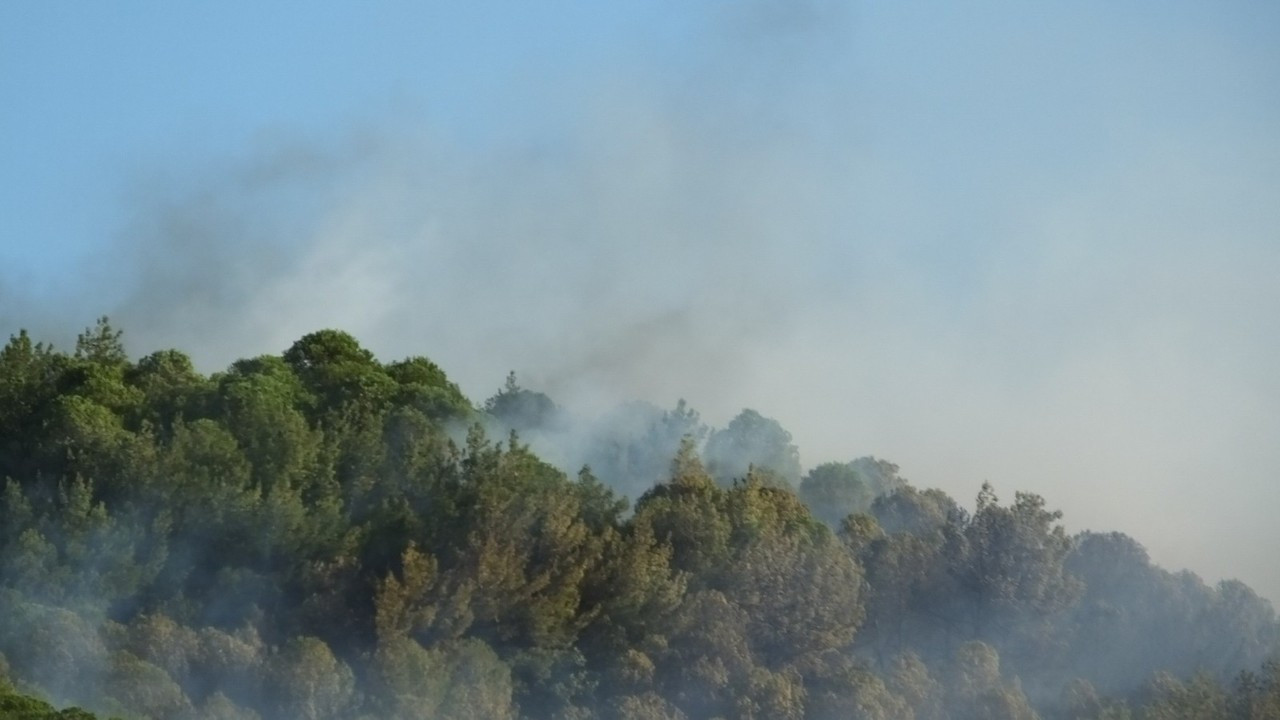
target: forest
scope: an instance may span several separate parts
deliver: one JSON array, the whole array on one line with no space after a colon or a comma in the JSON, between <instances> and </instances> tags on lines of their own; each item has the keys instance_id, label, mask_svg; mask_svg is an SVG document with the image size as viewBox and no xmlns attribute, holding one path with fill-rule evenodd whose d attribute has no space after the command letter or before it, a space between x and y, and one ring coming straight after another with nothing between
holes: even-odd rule
<instances>
[{"instance_id":1,"label":"forest","mask_svg":"<svg viewBox=\"0 0 1280 720\"><path fill-rule=\"evenodd\" d=\"M66 352L19 332L0 355L0 718L307 719L606 719L1135 720L1280 719L1280 628L1272 605L1238 580L1209 585L1193 574L1158 568L1138 541L1119 532L1069 534L1045 497L982 486L971 501L910 484L892 462L866 455L804 469L791 436L777 421L745 409L723 428L711 428L682 400L668 410L635 402L586 421L511 376L489 399L474 403L426 356L382 362L345 331L323 330L302 337L281 353L243 359L205 376L180 349L129 357L120 331L103 317Z\"/></svg>"}]
</instances>

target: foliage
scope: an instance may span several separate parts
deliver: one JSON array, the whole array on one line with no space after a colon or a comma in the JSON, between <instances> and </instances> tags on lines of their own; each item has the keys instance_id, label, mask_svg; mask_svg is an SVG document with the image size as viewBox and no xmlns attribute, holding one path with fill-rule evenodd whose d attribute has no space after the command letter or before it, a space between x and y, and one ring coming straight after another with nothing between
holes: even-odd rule
<instances>
[{"instance_id":1,"label":"foliage","mask_svg":"<svg viewBox=\"0 0 1280 720\"><path fill-rule=\"evenodd\" d=\"M534 450L583 426L547 396L509 381L479 409L425 356L384 364L347 333L327 329L306 335L280 354L245 359L207 377L179 350L161 350L130 361L119 331L103 318L65 354L19 333L0 351L0 718L93 718L83 709L58 710L37 697L131 718L587 718L648 719L755 718L1276 718L1280 711L1280 626L1270 605L1238 581L1208 587L1192 574L1161 571L1132 538L1090 533L1069 537L1041 497L1019 493L1005 506L984 486L971 515L944 492L911 487L892 463L868 457L801 470L798 451L782 425L748 409L715 433L682 401L669 411L633 403L593 424L570 454Z\"/></svg>"},{"instance_id":2,"label":"foliage","mask_svg":"<svg viewBox=\"0 0 1280 720\"><path fill-rule=\"evenodd\" d=\"M792 437L776 420L764 417L754 410L744 409L723 429L712 432L708 438L705 451L709 469L719 481L726 484L736 479L744 479L751 468L766 471L780 483L786 485L794 484L800 479L801 469L798 449L792 442Z\"/></svg>"}]
</instances>

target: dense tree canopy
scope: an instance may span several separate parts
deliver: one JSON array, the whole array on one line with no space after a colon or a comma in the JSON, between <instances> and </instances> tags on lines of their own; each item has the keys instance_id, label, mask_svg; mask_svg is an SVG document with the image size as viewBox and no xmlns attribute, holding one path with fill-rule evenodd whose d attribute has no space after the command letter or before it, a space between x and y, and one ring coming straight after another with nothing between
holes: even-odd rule
<instances>
[{"instance_id":1,"label":"dense tree canopy","mask_svg":"<svg viewBox=\"0 0 1280 720\"><path fill-rule=\"evenodd\" d=\"M119 332L103 318L66 354L18 333L0 353L0 718L91 718L90 712L134 718L618 718L1151 719L1280 717L1280 629L1272 606L1238 581L1208 587L1195 576L1156 568L1136 541L1118 533L1069 536L1042 497L1018 492L1006 506L984 485L971 512L943 492L910 486L892 463L869 457L802 470L791 436L779 423L748 409L714 432L682 401L669 411L636 403L587 422L511 378L490 400L477 407L425 356L383 363L345 332L324 330L306 335L280 354L245 359L207 377L178 349L128 358Z\"/></svg>"}]
</instances>

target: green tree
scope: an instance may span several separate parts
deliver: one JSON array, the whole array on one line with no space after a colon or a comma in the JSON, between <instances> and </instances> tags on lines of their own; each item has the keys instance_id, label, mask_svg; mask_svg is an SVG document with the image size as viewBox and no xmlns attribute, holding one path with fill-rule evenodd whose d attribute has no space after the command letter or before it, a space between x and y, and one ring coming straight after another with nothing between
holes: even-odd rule
<instances>
[{"instance_id":1,"label":"green tree","mask_svg":"<svg viewBox=\"0 0 1280 720\"><path fill-rule=\"evenodd\" d=\"M877 498L872 505L871 512L885 531L892 534L907 533L922 537L938 537L949 524L964 524L969 520L953 499L940 490L934 489L920 490L909 485L902 487L890 494Z\"/></svg>"},{"instance_id":2,"label":"green tree","mask_svg":"<svg viewBox=\"0 0 1280 720\"><path fill-rule=\"evenodd\" d=\"M584 623L577 615L582 580L600 554L601 542L580 515L579 496L561 472L537 459L526 447L516 445L494 455L477 448L464 473L467 530L464 545L456 548L457 567L469 569L460 586L466 586L475 623L472 631L500 646L510 643L554 647L567 647Z\"/></svg>"},{"instance_id":3,"label":"green tree","mask_svg":"<svg viewBox=\"0 0 1280 720\"><path fill-rule=\"evenodd\" d=\"M397 390L398 384L375 359L371 352L361 347L354 337L342 331L328 329L307 334L293 344L283 355L283 359L293 370L311 394L309 409L316 419L332 417L334 413L350 413L361 415L382 412Z\"/></svg>"},{"instance_id":4,"label":"green tree","mask_svg":"<svg viewBox=\"0 0 1280 720\"><path fill-rule=\"evenodd\" d=\"M168 432L177 418L192 420L207 415L214 387L209 380L196 371L190 358L178 350L163 350L146 355L125 371L124 378L127 385L141 391L143 401L131 423L135 427L144 422Z\"/></svg>"},{"instance_id":5,"label":"green tree","mask_svg":"<svg viewBox=\"0 0 1280 720\"><path fill-rule=\"evenodd\" d=\"M708 590L690 594L674 619L676 628L671 635L669 648L657 666L657 682L662 694L673 701L686 715L696 718L733 715L737 697L746 694L755 665L747 635L748 618L742 610L720 591Z\"/></svg>"},{"instance_id":6,"label":"green tree","mask_svg":"<svg viewBox=\"0 0 1280 720\"><path fill-rule=\"evenodd\" d=\"M1227 720L1228 700L1225 691L1218 682L1207 674L1198 674L1187 682L1181 681L1166 672L1160 672L1153 678L1149 692L1153 697L1142 709L1142 720Z\"/></svg>"},{"instance_id":7,"label":"green tree","mask_svg":"<svg viewBox=\"0 0 1280 720\"><path fill-rule=\"evenodd\" d=\"M545 394L520 387L513 370L508 376L502 389L486 401L484 407L485 412L497 420L504 430L513 430L523 434L538 431L545 431L558 428L564 421L564 411Z\"/></svg>"},{"instance_id":8,"label":"green tree","mask_svg":"<svg viewBox=\"0 0 1280 720\"><path fill-rule=\"evenodd\" d=\"M514 719L516 715L512 697L513 685L509 669L487 645L474 639L448 643L428 649L407 638L396 638L380 646L374 660L381 689L381 716L403 720L495 720Z\"/></svg>"},{"instance_id":9,"label":"green tree","mask_svg":"<svg viewBox=\"0 0 1280 720\"><path fill-rule=\"evenodd\" d=\"M1016 682L1007 682L1001 677L1000 658L998 652L991 646L978 641L963 644L955 653L949 669L947 706L951 717L960 720L1037 720L1037 715Z\"/></svg>"},{"instance_id":10,"label":"green tree","mask_svg":"<svg viewBox=\"0 0 1280 720\"><path fill-rule=\"evenodd\" d=\"M109 661L103 690L106 697L117 702L131 714L155 719L189 717L193 711L192 705L179 686L163 669L126 651L112 653Z\"/></svg>"},{"instance_id":11,"label":"green tree","mask_svg":"<svg viewBox=\"0 0 1280 720\"><path fill-rule=\"evenodd\" d=\"M925 664L915 653L909 651L893 659L886 684L889 690L902 699L912 710L916 720L943 720L947 717L944 693L941 683L938 682Z\"/></svg>"},{"instance_id":12,"label":"green tree","mask_svg":"<svg viewBox=\"0 0 1280 720\"><path fill-rule=\"evenodd\" d=\"M215 692L206 699L200 706L197 715L204 720L260 720L259 714L250 709L238 705L222 692Z\"/></svg>"},{"instance_id":13,"label":"green tree","mask_svg":"<svg viewBox=\"0 0 1280 720\"><path fill-rule=\"evenodd\" d=\"M715 484L697 456L692 440L685 440L673 461L671 482L654 487L637 502L633 524L672 549L671 564L673 568L697 577L727 561L731 527L723 509L724 493Z\"/></svg>"},{"instance_id":14,"label":"green tree","mask_svg":"<svg viewBox=\"0 0 1280 720\"><path fill-rule=\"evenodd\" d=\"M308 403L306 391L291 367L278 357L264 356L235 363L227 373L215 377L218 387L216 403L219 409L219 420L233 435L251 465L254 483L266 493L280 484L295 487L303 485L318 473L323 435L312 430L300 409Z\"/></svg>"},{"instance_id":15,"label":"green tree","mask_svg":"<svg viewBox=\"0 0 1280 720\"><path fill-rule=\"evenodd\" d=\"M438 420L465 420L472 415L471 405L457 385L449 380L441 368L425 357L417 356L387 365L386 372L398 385L394 399L397 406L415 408L430 418Z\"/></svg>"},{"instance_id":16,"label":"green tree","mask_svg":"<svg viewBox=\"0 0 1280 720\"><path fill-rule=\"evenodd\" d=\"M726 504L734 528L732 561L722 568L714 586L725 591L747 614L750 641L759 663L774 670L788 666L804 656L848 648L863 617L861 591L863 578L861 568L825 526L820 525L790 491L768 486L752 478L729 491Z\"/></svg>"},{"instance_id":17,"label":"green tree","mask_svg":"<svg viewBox=\"0 0 1280 720\"><path fill-rule=\"evenodd\" d=\"M125 665L132 665L134 660L145 662L159 669L179 685L197 685L191 671L193 661L200 652L200 636L196 631L180 624L162 613L138 616L126 629L122 651L128 654L129 658L120 657Z\"/></svg>"},{"instance_id":18,"label":"green tree","mask_svg":"<svg viewBox=\"0 0 1280 720\"><path fill-rule=\"evenodd\" d=\"M65 362L49 347L41 343L34 343L24 329L16 336L12 336L0 352L0 477L28 477L40 469L38 449L44 441L43 430L49 409L56 398L59 390L58 377Z\"/></svg>"},{"instance_id":19,"label":"green tree","mask_svg":"<svg viewBox=\"0 0 1280 720\"><path fill-rule=\"evenodd\" d=\"M1233 720L1264 720L1271 718L1280 717L1280 659L1272 659L1263 664L1259 672L1244 671L1236 678L1233 691L1228 700L1228 709Z\"/></svg>"},{"instance_id":20,"label":"green tree","mask_svg":"<svg viewBox=\"0 0 1280 720\"><path fill-rule=\"evenodd\" d=\"M320 639L313 637L292 638L269 662L267 667L273 706L282 716L307 720L318 720L343 717L352 703L354 691L354 677L349 667L334 656L329 647Z\"/></svg>"},{"instance_id":21,"label":"green tree","mask_svg":"<svg viewBox=\"0 0 1280 720\"><path fill-rule=\"evenodd\" d=\"M635 499L658 483L669 479L670 463L687 436L695 448L705 439L707 429L696 412L680 399L674 409L665 411L647 403L636 402L624 404L591 425L585 460L607 484L629 498Z\"/></svg>"},{"instance_id":22,"label":"green tree","mask_svg":"<svg viewBox=\"0 0 1280 720\"><path fill-rule=\"evenodd\" d=\"M620 720L687 720L687 716L676 707L656 693L649 692L638 695L627 695L616 700L612 708L612 716Z\"/></svg>"},{"instance_id":23,"label":"green tree","mask_svg":"<svg viewBox=\"0 0 1280 720\"><path fill-rule=\"evenodd\" d=\"M77 338L75 349L75 357L96 364L108 366L124 366L127 362L127 357L122 340L123 332L111 326L108 316L102 316L96 322L94 328L86 328Z\"/></svg>"},{"instance_id":24,"label":"green tree","mask_svg":"<svg viewBox=\"0 0 1280 720\"><path fill-rule=\"evenodd\" d=\"M635 689L636 674L623 668L636 662L652 667L652 661L644 654L661 646L670 630L670 620L681 602L687 589L688 575L674 570L671 565L672 550L670 545L657 539L651 525L639 521L617 532L606 532L600 560L584 578L582 607L589 609L591 621L583 632L583 647L590 652L594 662L617 671L625 679L625 689ZM643 676L652 679L650 671Z\"/></svg>"},{"instance_id":25,"label":"green tree","mask_svg":"<svg viewBox=\"0 0 1280 720\"><path fill-rule=\"evenodd\" d=\"M96 716L75 707L58 710L48 703L35 697L21 693L6 682L0 680L0 717L10 720L96 720Z\"/></svg>"},{"instance_id":26,"label":"green tree","mask_svg":"<svg viewBox=\"0 0 1280 720\"><path fill-rule=\"evenodd\" d=\"M0 649L12 664L13 675L24 680L43 694L64 701L87 704L94 700L97 688L84 678L94 678L98 670L106 665L108 653L95 625L86 618L68 609L23 601L6 592L0 599L0 610L6 621L0 628Z\"/></svg>"},{"instance_id":27,"label":"green tree","mask_svg":"<svg viewBox=\"0 0 1280 720\"><path fill-rule=\"evenodd\" d=\"M1014 503L1008 507L1000 506L992 489L984 483L973 519L965 528L962 544L957 540L950 553L959 586L967 592L976 637L995 639L1021 651L1016 659L1020 666L1030 667L1034 661L1045 659L1050 653L1049 644L1056 642L1053 620L1073 606L1080 596L1082 585L1068 570L1065 563L1072 545L1058 521L1062 512L1046 510L1043 499L1035 494L1016 493Z\"/></svg>"},{"instance_id":28,"label":"green tree","mask_svg":"<svg viewBox=\"0 0 1280 720\"><path fill-rule=\"evenodd\" d=\"M793 484L799 481L801 472L799 454L790 434L777 421L763 416L751 409L743 409L725 429L712 432L707 440L705 454L709 470L722 483L744 478L751 466L771 472L784 484Z\"/></svg>"},{"instance_id":29,"label":"green tree","mask_svg":"<svg viewBox=\"0 0 1280 720\"><path fill-rule=\"evenodd\" d=\"M231 633L211 626L198 629L198 646L194 655L189 657L187 683L191 696L197 698L209 698L222 692L229 702L237 703L241 706L252 706L259 702L267 674L268 649L255 630L247 626Z\"/></svg>"},{"instance_id":30,"label":"green tree","mask_svg":"<svg viewBox=\"0 0 1280 720\"><path fill-rule=\"evenodd\" d=\"M883 680L863 664L845 655L835 653L806 669L808 693L806 717L816 720L842 720L846 718L867 718L873 720L914 720L914 713L905 700L891 692Z\"/></svg>"},{"instance_id":31,"label":"green tree","mask_svg":"<svg viewBox=\"0 0 1280 720\"><path fill-rule=\"evenodd\" d=\"M379 643L386 644L394 640L429 631L437 613L432 594L438 584L438 563L411 545L402 554L399 577L391 573L379 583L374 596L375 624Z\"/></svg>"},{"instance_id":32,"label":"green tree","mask_svg":"<svg viewBox=\"0 0 1280 720\"><path fill-rule=\"evenodd\" d=\"M874 498L873 492L850 463L825 463L814 468L804 477L799 487L799 495L815 516L834 528L850 514L867 512Z\"/></svg>"}]
</instances>

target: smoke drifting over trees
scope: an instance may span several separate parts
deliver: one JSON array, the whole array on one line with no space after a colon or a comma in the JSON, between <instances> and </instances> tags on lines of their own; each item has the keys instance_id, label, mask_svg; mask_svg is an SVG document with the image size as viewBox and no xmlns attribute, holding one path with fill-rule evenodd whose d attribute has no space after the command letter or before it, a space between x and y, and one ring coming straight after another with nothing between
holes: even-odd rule
<instances>
[{"instance_id":1,"label":"smoke drifting over trees","mask_svg":"<svg viewBox=\"0 0 1280 720\"><path fill-rule=\"evenodd\" d=\"M1257 2L1136 4L786 0L408 3L351 4L0 4L0 340L0 462L0 714L50 715L71 702L105 714L161 718L983 718L1271 718L1278 716L1275 600L1280 599L1279 483L1280 229L1280 5ZM123 337L105 323L75 338L85 318L104 312L130 331Z\"/></svg>"},{"instance_id":2,"label":"smoke drifting over trees","mask_svg":"<svg viewBox=\"0 0 1280 720\"><path fill-rule=\"evenodd\" d=\"M129 358L117 330L103 320L63 353L19 333L0 352L0 529L0 709L27 717L55 717L35 696L120 716L152 718L984 718L1273 718L1280 703L1280 627L1272 605L1237 580L1208 586L1190 572L1171 573L1152 564L1138 541L1118 533L1068 535L1043 497L1019 492L1006 504L985 484L971 510L940 490L915 488L890 462L869 457L802 470L790 434L776 421L746 409L724 428L709 428L683 400L667 411L631 403L590 422L512 376L487 402L474 403L426 356L385 363L340 330L308 333L282 352L236 361L219 374L203 375L179 349Z\"/></svg>"},{"instance_id":3,"label":"smoke drifting over trees","mask_svg":"<svg viewBox=\"0 0 1280 720\"><path fill-rule=\"evenodd\" d=\"M1261 3L1227 9L1183 2L1163 14L1103 2L1036 8L984 2L945 12L925 3L746 2L573 4L572 8L486 3L331 7L301 20L283 7L268 15L236 6L187 17L182 6L106 12L15 9L0 26L15 55L0 66L14 99L3 106L7 229L0 245L0 334L30 327L67 345L84 318L105 311L127 325L136 350L178 345L204 373L321 327L344 327L385 358L430 349L469 395L480 398L515 364L524 379L566 405L601 412L633 397L663 404L681 396L722 427L744 406L765 409L791 432L807 463L842 462L850 440L908 468L910 476L959 496L986 480L1057 497L1072 529L1132 527L1157 560L1216 578L1241 576L1276 600L1280 578L1268 549L1280 542L1269 508L1280 505L1271 469L1280 463L1280 398L1271 365L1278 352L1277 150L1275 11ZM42 186L58 195L52 214L75 230L26 225L28 190Z\"/></svg>"}]
</instances>

